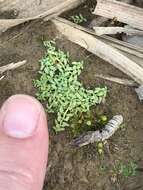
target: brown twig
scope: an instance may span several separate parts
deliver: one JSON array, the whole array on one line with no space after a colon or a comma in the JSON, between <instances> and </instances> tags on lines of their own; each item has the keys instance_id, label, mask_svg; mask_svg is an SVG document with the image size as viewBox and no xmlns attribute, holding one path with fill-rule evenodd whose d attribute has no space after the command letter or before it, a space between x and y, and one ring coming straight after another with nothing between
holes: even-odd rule
<instances>
[{"instance_id":1,"label":"brown twig","mask_svg":"<svg viewBox=\"0 0 143 190\"><path fill-rule=\"evenodd\" d=\"M45 11L38 15L31 17L26 18L10 19L0 19L0 32L4 32L10 28L16 26L25 22L34 20L46 17L48 20L59 15L65 11L66 11L75 7L84 2L84 0L66 0L68 1L63 1L63 2L59 4L55 4L55 6Z\"/></svg>"},{"instance_id":2,"label":"brown twig","mask_svg":"<svg viewBox=\"0 0 143 190\"><path fill-rule=\"evenodd\" d=\"M114 35L118 33L126 33L128 35L141 35L141 36L143 35L143 31L132 28L118 27L98 27L97 26L93 27L93 28L95 32L97 36L98 34L98 36L107 34L110 35Z\"/></svg>"},{"instance_id":3,"label":"brown twig","mask_svg":"<svg viewBox=\"0 0 143 190\"><path fill-rule=\"evenodd\" d=\"M94 12L92 13L94 14L108 18L112 19L115 18L119 21L127 24L133 27L138 29L143 30L143 23L142 25L143 17L143 9L138 7L121 2L113 0L97 0L97 5Z\"/></svg>"},{"instance_id":4,"label":"brown twig","mask_svg":"<svg viewBox=\"0 0 143 190\"><path fill-rule=\"evenodd\" d=\"M13 70L25 64L26 64L27 61L25 60L21 61L20 61L16 63L11 63L7 65L0 67L0 74L1 74L9 70Z\"/></svg>"},{"instance_id":5,"label":"brown twig","mask_svg":"<svg viewBox=\"0 0 143 190\"><path fill-rule=\"evenodd\" d=\"M124 85L129 86L134 86L132 87L137 86L138 86L137 83L132 80L117 78L119 77L106 76L102 74L95 74L94 76L99 78L107 80L113 82Z\"/></svg>"},{"instance_id":6,"label":"brown twig","mask_svg":"<svg viewBox=\"0 0 143 190\"><path fill-rule=\"evenodd\" d=\"M1 80L6 76L2 76L1 78L0 76L0 80Z\"/></svg>"}]
</instances>

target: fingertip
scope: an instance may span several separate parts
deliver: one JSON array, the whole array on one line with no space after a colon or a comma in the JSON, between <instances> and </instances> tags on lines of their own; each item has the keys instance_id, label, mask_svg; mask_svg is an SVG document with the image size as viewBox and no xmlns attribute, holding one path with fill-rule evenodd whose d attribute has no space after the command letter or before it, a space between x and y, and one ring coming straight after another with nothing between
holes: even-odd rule
<instances>
[{"instance_id":1,"label":"fingertip","mask_svg":"<svg viewBox=\"0 0 143 190\"><path fill-rule=\"evenodd\" d=\"M18 94L20 95L14 95L7 99L5 103L3 105L1 109L1 130L7 135L14 138L20 138L18 139L28 138L32 136L36 132L38 125L40 117L45 117L44 111L42 106L38 100L37 100L33 97L26 95Z\"/></svg>"}]
</instances>

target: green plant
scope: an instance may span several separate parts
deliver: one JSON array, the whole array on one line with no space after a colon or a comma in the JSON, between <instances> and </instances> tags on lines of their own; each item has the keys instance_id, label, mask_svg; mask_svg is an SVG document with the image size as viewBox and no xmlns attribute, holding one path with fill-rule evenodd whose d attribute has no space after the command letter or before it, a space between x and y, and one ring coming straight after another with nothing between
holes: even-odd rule
<instances>
[{"instance_id":1,"label":"green plant","mask_svg":"<svg viewBox=\"0 0 143 190\"><path fill-rule=\"evenodd\" d=\"M106 115L100 115L99 117L98 115L97 125L102 126L106 125L108 123L108 119Z\"/></svg>"},{"instance_id":2,"label":"green plant","mask_svg":"<svg viewBox=\"0 0 143 190\"><path fill-rule=\"evenodd\" d=\"M81 14L77 15L74 15L69 18L74 22L74 23L79 24L87 21L87 19Z\"/></svg>"},{"instance_id":3,"label":"green plant","mask_svg":"<svg viewBox=\"0 0 143 190\"><path fill-rule=\"evenodd\" d=\"M108 122L109 121L107 116L103 114L102 115L98 115L97 113L96 118L96 123L95 121L96 130L102 130L104 127Z\"/></svg>"},{"instance_id":4,"label":"green plant","mask_svg":"<svg viewBox=\"0 0 143 190\"><path fill-rule=\"evenodd\" d=\"M71 133L73 137L76 137L88 131L96 130L95 129L95 117L92 111L90 110L89 112L83 113L76 115L71 119L70 124L71 122L70 131L73 133Z\"/></svg>"},{"instance_id":5,"label":"green plant","mask_svg":"<svg viewBox=\"0 0 143 190\"><path fill-rule=\"evenodd\" d=\"M127 128L127 125L124 123L123 122L120 126L120 130L124 133Z\"/></svg>"},{"instance_id":6,"label":"green plant","mask_svg":"<svg viewBox=\"0 0 143 190\"><path fill-rule=\"evenodd\" d=\"M41 66L39 73L40 75L40 79L34 81L34 85L38 88L37 96L39 100L47 102L47 111L50 113L57 113L57 118L55 122L54 130L57 132L64 131L69 125L69 121L75 116L82 113L89 111L91 106L101 103L102 99L106 96L107 88L96 88L93 90L88 90L84 88L82 84L78 81L78 77L83 69L83 62L70 62L70 58L68 53L65 53L59 49L57 49L54 41L45 41L44 44L46 51L45 57L40 60Z\"/></svg>"},{"instance_id":7,"label":"green plant","mask_svg":"<svg viewBox=\"0 0 143 190\"><path fill-rule=\"evenodd\" d=\"M121 162L117 165L117 168L118 174L122 175L124 177L128 177L135 176L137 172L137 164L135 162L131 161L129 163L125 164Z\"/></svg>"},{"instance_id":8,"label":"green plant","mask_svg":"<svg viewBox=\"0 0 143 190\"><path fill-rule=\"evenodd\" d=\"M99 155L103 155L104 151L104 147L103 142L99 142L98 144L97 142L97 148Z\"/></svg>"}]
</instances>

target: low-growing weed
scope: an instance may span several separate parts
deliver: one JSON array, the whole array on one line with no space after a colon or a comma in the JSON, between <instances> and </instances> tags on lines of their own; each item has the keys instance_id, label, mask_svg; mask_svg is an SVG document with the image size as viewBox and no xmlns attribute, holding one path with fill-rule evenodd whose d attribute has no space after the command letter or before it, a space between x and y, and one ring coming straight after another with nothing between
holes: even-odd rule
<instances>
[{"instance_id":1,"label":"low-growing weed","mask_svg":"<svg viewBox=\"0 0 143 190\"><path fill-rule=\"evenodd\" d=\"M39 79L34 81L34 85L38 88L37 96L39 100L47 103L47 111L50 113L56 113L57 115L55 122L54 130L57 132L64 131L66 127L69 127L71 119L76 116L82 113L90 112L90 107L97 104L100 104L103 98L105 98L107 91L107 87L99 88L99 87L92 90L85 89L80 81L78 81L78 76L80 75L83 68L83 61L77 61L71 62L70 59L69 53L65 53L61 50L56 47L55 41L44 41L44 45L46 49L46 53L44 57L40 61L41 66L39 73L40 74ZM88 120L86 124L90 126L91 122Z\"/></svg>"},{"instance_id":2,"label":"low-growing weed","mask_svg":"<svg viewBox=\"0 0 143 190\"><path fill-rule=\"evenodd\" d=\"M137 172L137 164L135 162L131 161L129 163L125 164L121 162L118 164L116 168L117 168L118 174L122 175L123 177L127 177L136 176Z\"/></svg>"}]
</instances>

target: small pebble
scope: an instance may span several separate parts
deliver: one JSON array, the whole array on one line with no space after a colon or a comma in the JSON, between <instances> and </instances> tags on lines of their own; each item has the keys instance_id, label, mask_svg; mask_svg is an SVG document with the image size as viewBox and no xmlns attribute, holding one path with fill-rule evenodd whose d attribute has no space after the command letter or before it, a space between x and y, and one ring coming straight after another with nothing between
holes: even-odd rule
<instances>
[{"instance_id":1,"label":"small pebble","mask_svg":"<svg viewBox=\"0 0 143 190\"><path fill-rule=\"evenodd\" d=\"M135 89L136 92L138 96L140 101L142 101L143 99L143 85L139 86L141 87Z\"/></svg>"}]
</instances>

